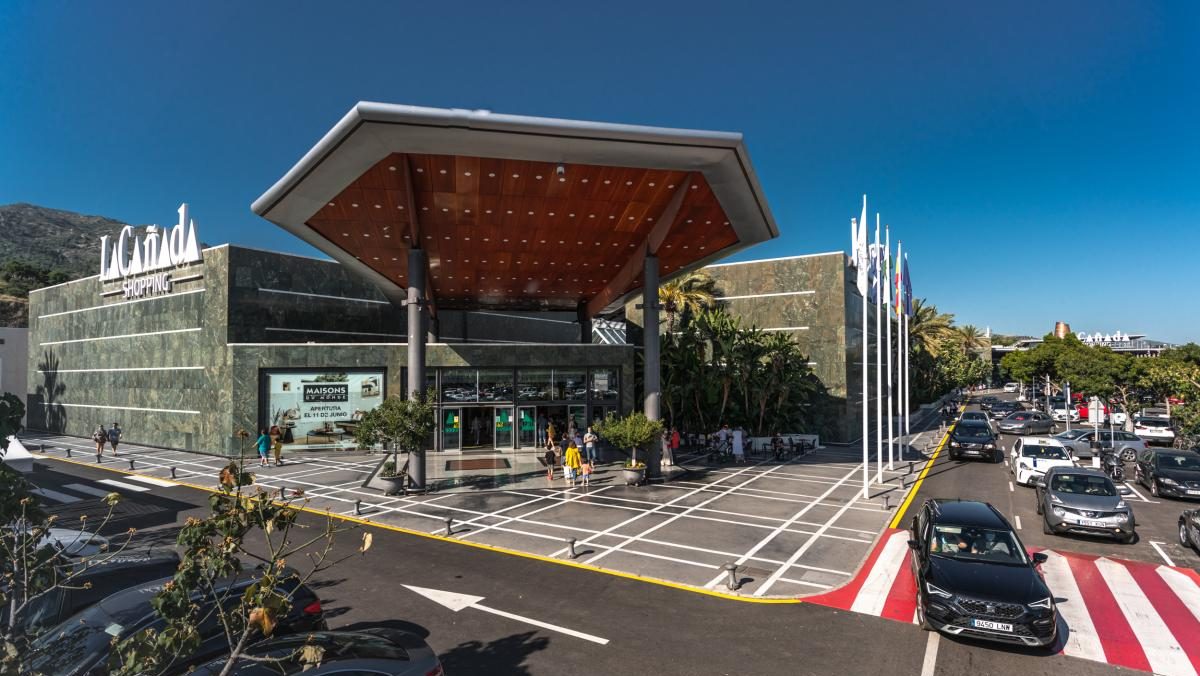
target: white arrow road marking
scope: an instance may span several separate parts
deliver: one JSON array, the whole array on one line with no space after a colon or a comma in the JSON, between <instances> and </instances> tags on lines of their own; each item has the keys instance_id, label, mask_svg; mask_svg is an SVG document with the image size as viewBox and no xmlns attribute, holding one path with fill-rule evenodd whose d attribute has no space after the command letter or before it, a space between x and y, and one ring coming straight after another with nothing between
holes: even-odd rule
<instances>
[{"instance_id":1,"label":"white arrow road marking","mask_svg":"<svg viewBox=\"0 0 1200 676\"><path fill-rule=\"evenodd\" d=\"M599 637L482 605L483 597L410 585L402 585L408 589L458 613L465 608L472 608L527 624L578 638L602 645L607 645L610 640Z\"/></svg>"}]
</instances>

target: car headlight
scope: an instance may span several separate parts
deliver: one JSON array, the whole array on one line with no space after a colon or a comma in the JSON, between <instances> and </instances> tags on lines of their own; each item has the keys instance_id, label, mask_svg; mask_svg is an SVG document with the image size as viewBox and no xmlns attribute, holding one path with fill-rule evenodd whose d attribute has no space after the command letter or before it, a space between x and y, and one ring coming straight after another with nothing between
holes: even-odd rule
<instances>
[{"instance_id":1,"label":"car headlight","mask_svg":"<svg viewBox=\"0 0 1200 676\"><path fill-rule=\"evenodd\" d=\"M932 595L938 596L949 599L953 598L953 594L934 585L928 582L926 584L927 592Z\"/></svg>"},{"instance_id":2,"label":"car headlight","mask_svg":"<svg viewBox=\"0 0 1200 676\"><path fill-rule=\"evenodd\" d=\"M955 448L961 447L960 446L959 442L955 441L951 441L950 447Z\"/></svg>"},{"instance_id":3,"label":"car headlight","mask_svg":"<svg viewBox=\"0 0 1200 676\"><path fill-rule=\"evenodd\" d=\"M1125 522L1129 520L1129 515L1126 513L1121 513L1114 516L1115 520L1119 522Z\"/></svg>"},{"instance_id":4,"label":"car headlight","mask_svg":"<svg viewBox=\"0 0 1200 676\"><path fill-rule=\"evenodd\" d=\"M1052 507L1052 511L1054 515L1060 518L1064 517L1067 513L1062 508L1056 507Z\"/></svg>"},{"instance_id":5,"label":"car headlight","mask_svg":"<svg viewBox=\"0 0 1200 676\"><path fill-rule=\"evenodd\" d=\"M1168 477L1159 477L1159 481L1165 485L1176 486L1178 485L1178 482Z\"/></svg>"},{"instance_id":6,"label":"car headlight","mask_svg":"<svg viewBox=\"0 0 1200 676\"><path fill-rule=\"evenodd\" d=\"M1047 598L1028 604L1030 608L1034 608L1050 610L1054 608L1053 599L1052 597L1047 597Z\"/></svg>"},{"instance_id":7,"label":"car headlight","mask_svg":"<svg viewBox=\"0 0 1200 676\"><path fill-rule=\"evenodd\" d=\"M985 450L994 450L996 447L994 443L987 443L983 446Z\"/></svg>"}]
</instances>

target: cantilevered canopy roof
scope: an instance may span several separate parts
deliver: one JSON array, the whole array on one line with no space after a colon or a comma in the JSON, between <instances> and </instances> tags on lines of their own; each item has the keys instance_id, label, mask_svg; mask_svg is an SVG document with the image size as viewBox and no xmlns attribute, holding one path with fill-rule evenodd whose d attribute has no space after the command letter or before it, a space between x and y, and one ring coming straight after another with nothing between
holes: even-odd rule
<instances>
[{"instance_id":1,"label":"cantilevered canopy roof","mask_svg":"<svg viewBox=\"0 0 1200 676\"><path fill-rule=\"evenodd\" d=\"M640 290L644 256L657 254L664 280L779 234L739 134L621 125L363 102L355 106L290 170L251 206L254 212L289 231L376 283L393 300L404 298L409 247L424 248L429 262L427 292L437 308L576 309L585 303L590 316L613 309Z\"/></svg>"}]
</instances>

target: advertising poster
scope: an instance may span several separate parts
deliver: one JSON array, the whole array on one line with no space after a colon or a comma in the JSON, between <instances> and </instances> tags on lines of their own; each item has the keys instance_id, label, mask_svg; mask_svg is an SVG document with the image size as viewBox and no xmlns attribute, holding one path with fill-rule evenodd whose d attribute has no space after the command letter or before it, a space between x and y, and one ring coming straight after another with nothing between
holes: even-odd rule
<instances>
[{"instance_id":1,"label":"advertising poster","mask_svg":"<svg viewBox=\"0 0 1200 676\"><path fill-rule=\"evenodd\" d=\"M353 434L363 414L381 404L384 394L384 371L330 372L264 372L268 401L268 415L273 432L278 433L285 445L325 446L354 444Z\"/></svg>"}]
</instances>

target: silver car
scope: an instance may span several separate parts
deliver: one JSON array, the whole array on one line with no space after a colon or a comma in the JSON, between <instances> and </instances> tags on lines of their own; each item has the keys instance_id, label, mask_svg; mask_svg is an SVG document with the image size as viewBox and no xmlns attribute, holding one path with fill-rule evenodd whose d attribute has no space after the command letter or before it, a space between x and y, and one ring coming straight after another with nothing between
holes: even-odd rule
<instances>
[{"instance_id":1,"label":"silver car","mask_svg":"<svg viewBox=\"0 0 1200 676\"><path fill-rule=\"evenodd\" d=\"M1124 462L1134 462L1137 453L1148 448L1148 443L1133 433L1117 430L1100 429L1098 434L1093 428L1079 428L1055 435L1066 446L1072 450L1073 455L1078 458L1090 458L1094 456L1092 444L1098 437L1103 453L1113 449Z\"/></svg>"},{"instance_id":2,"label":"silver car","mask_svg":"<svg viewBox=\"0 0 1200 676\"><path fill-rule=\"evenodd\" d=\"M998 422L997 427L1001 433L1006 434L1026 435L1043 434L1052 432L1054 427L1054 421L1046 414L1036 411L1019 411L1009 415Z\"/></svg>"},{"instance_id":3,"label":"silver car","mask_svg":"<svg viewBox=\"0 0 1200 676\"><path fill-rule=\"evenodd\" d=\"M1118 487L1101 470L1067 467L1053 467L1035 485L1038 512L1043 518L1043 532L1047 534L1063 534L1067 533L1111 536L1123 543L1132 543L1136 538L1134 513L1122 497L1132 492L1125 486Z\"/></svg>"}]
</instances>

